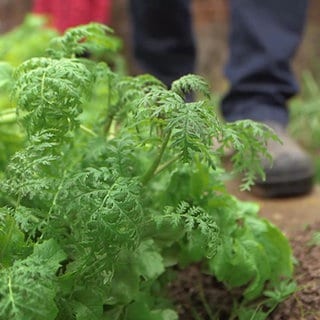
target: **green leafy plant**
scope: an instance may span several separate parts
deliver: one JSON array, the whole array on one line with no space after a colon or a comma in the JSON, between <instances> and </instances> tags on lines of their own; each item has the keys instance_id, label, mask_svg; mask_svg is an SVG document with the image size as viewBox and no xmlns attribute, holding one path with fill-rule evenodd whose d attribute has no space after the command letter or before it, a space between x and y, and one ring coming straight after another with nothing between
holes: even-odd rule
<instances>
[{"instance_id":1,"label":"green leafy plant","mask_svg":"<svg viewBox=\"0 0 320 320\"><path fill-rule=\"evenodd\" d=\"M312 236L312 237L308 243L310 246L319 246L320 244L320 232L318 231L317 231L313 233Z\"/></svg>"},{"instance_id":2,"label":"green leafy plant","mask_svg":"<svg viewBox=\"0 0 320 320\"><path fill-rule=\"evenodd\" d=\"M108 35L109 29L95 23L75 29L71 29L63 36L53 41L46 57L31 58L14 69L11 86L17 109L18 121L24 129L27 139L25 146L13 155L1 180L0 237L0 320L75 319L124 319L173 320L178 318L170 302L159 298L161 287L159 279L172 265L184 266L201 260L208 272L224 283L227 288L243 287L242 310L262 302L258 299L267 288L270 297L281 280L292 276L291 251L288 242L278 229L257 215L258 207L253 204L242 203L227 193L223 183L224 170L220 159L225 147L233 146L236 151L234 158L234 171L244 173L244 187L251 185L257 174L263 174L258 166L260 157L267 155L264 146L266 139L275 137L267 127L248 121L224 125L219 121L211 104L209 90L204 80L194 75L187 75L175 81L170 89L150 75L128 77L115 73L105 64L78 57L90 47L105 48L113 44ZM200 98L193 102L186 102L186 95L195 90ZM220 148L213 149L213 138L220 142ZM99 102L99 106L92 107L92 101ZM252 143L258 135L260 143ZM271 309L267 302L262 307ZM96 91L97 85L105 90Z\"/></svg>"},{"instance_id":3,"label":"green leafy plant","mask_svg":"<svg viewBox=\"0 0 320 320\"><path fill-rule=\"evenodd\" d=\"M319 129L320 127L320 122L319 111L317 107L320 96L320 93L318 79L309 71L304 71L302 79L302 94L292 101L290 108L291 112L290 127L292 134L309 152L313 159L315 167L315 179L318 183L320 180L320 168L319 153L320 147L319 143L320 133Z\"/></svg>"},{"instance_id":4,"label":"green leafy plant","mask_svg":"<svg viewBox=\"0 0 320 320\"><path fill-rule=\"evenodd\" d=\"M292 101L291 110L290 128L293 135L306 147L313 152L319 152L319 138L320 134L319 129L320 122L319 113L317 109L317 103L320 97L320 93L319 86L313 75L309 71L305 71L303 75L303 79L302 84L303 90L301 96Z\"/></svg>"},{"instance_id":5,"label":"green leafy plant","mask_svg":"<svg viewBox=\"0 0 320 320\"><path fill-rule=\"evenodd\" d=\"M11 90L13 68L25 61L31 58L44 56L48 48L50 41L54 42L51 46L51 57L61 53L67 54L68 50L72 50L73 43L78 48L78 52L73 52L74 57L82 55L90 55L90 59L98 61L106 61L113 70L123 74L126 68L123 57L117 53L121 48L122 43L120 39L114 36L111 29L108 29L108 37L104 37L105 30L99 30L93 24L90 28L96 28L95 32L93 32L81 27L70 32L68 37L57 38L58 32L47 26L47 19L45 16L28 14L25 18L22 24L10 31L0 36L0 79L0 174L6 165L11 155L16 151L21 148L25 141L25 137L21 128L17 126L16 111L16 101L12 99L10 94ZM101 106L103 102L99 100L101 93L107 91L106 87L102 85L102 81L96 81L92 88L90 104L93 109L97 112L101 111ZM81 117L86 124L91 126L94 120L92 118L93 111L82 113ZM86 39L82 46L77 46L77 41L82 41ZM59 47L63 47L63 50L58 50Z\"/></svg>"}]
</instances>

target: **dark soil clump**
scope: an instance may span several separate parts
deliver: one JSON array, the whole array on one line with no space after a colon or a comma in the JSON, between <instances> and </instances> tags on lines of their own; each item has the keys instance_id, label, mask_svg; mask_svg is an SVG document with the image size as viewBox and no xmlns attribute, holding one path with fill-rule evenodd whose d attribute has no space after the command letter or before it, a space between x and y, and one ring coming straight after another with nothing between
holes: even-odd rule
<instances>
[{"instance_id":1,"label":"dark soil clump","mask_svg":"<svg viewBox=\"0 0 320 320\"><path fill-rule=\"evenodd\" d=\"M281 304L277 308L268 319L273 320L320 320L320 222L300 231L293 235L290 240L293 248L294 255L297 261L295 273L295 279L298 285L298 291ZM177 278L169 287L170 297L173 299L181 320L208 320L213 319L226 320L230 320L230 312L235 299L240 297L240 291L229 292L218 282L213 277L205 275L200 271L201 267L198 265L193 265L187 269L178 273Z\"/></svg>"},{"instance_id":2,"label":"dark soil clump","mask_svg":"<svg viewBox=\"0 0 320 320\"><path fill-rule=\"evenodd\" d=\"M211 276L201 273L201 265L193 265L182 271L178 272L177 278L170 286L170 296L174 301L177 310L179 315L179 319L188 320L200 319L203 320L212 319L215 317L220 320L225 320L229 319L230 310L230 306L232 306L233 298L237 295L236 292L231 293L226 290L222 284L218 282ZM218 309L214 307L218 305Z\"/></svg>"},{"instance_id":3,"label":"dark soil clump","mask_svg":"<svg viewBox=\"0 0 320 320\"><path fill-rule=\"evenodd\" d=\"M320 320L320 237L316 239L315 235L320 232L320 222L312 226L308 226L305 230L298 232L295 236L291 237L291 242L297 263L295 274L295 279L297 282L299 288L297 292L279 306L270 319L275 320Z\"/></svg>"}]
</instances>

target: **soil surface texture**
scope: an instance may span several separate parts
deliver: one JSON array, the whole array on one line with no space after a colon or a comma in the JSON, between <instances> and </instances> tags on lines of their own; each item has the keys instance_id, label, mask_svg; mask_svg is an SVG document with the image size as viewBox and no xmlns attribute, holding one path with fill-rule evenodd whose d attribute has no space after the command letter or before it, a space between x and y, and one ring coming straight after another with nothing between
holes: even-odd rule
<instances>
[{"instance_id":1,"label":"soil surface texture","mask_svg":"<svg viewBox=\"0 0 320 320\"><path fill-rule=\"evenodd\" d=\"M254 201L259 203L261 207L260 215L268 219L280 228L288 237L291 243L296 262L295 269L295 280L298 286L298 291L281 304L277 308L268 319L273 320L320 320L320 200L320 187L316 186L312 193L301 197L293 198L269 199L258 198L249 193L239 191L237 182L231 181L228 185L229 191L240 199L246 201ZM202 274L200 265L194 265L183 271L179 272L177 278L170 286L170 295L173 299L181 320L209 320L213 319L230 320L230 309L234 299L240 296L238 291L227 292L223 286L210 276Z\"/></svg>"},{"instance_id":2,"label":"soil surface texture","mask_svg":"<svg viewBox=\"0 0 320 320\"><path fill-rule=\"evenodd\" d=\"M293 249L294 255L297 260L295 270L295 280L298 286L298 290L285 301L278 306L268 319L273 320L320 320L320 258L320 222L299 231L292 235L290 239ZM240 296L240 292L235 291L230 293L219 283L212 277L201 273L199 265L194 265L178 273L177 279L170 286L170 295L173 299L181 320L209 320L213 319L226 320L230 320L230 308L233 304L233 300ZM314 236L318 233L318 237Z\"/></svg>"}]
</instances>

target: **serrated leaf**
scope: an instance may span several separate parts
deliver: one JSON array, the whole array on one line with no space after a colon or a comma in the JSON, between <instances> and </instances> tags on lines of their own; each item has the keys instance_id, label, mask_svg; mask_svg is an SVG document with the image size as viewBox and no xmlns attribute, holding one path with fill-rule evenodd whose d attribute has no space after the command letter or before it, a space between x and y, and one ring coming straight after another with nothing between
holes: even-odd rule
<instances>
[{"instance_id":1,"label":"serrated leaf","mask_svg":"<svg viewBox=\"0 0 320 320\"><path fill-rule=\"evenodd\" d=\"M292 251L288 240L281 231L277 228L271 223L265 219L256 219L248 217L247 222L251 229L255 237L260 244L262 244L270 262L271 274L271 280L274 280L276 282L283 277L291 277L293 272L293 260Z\"/></svg>"},{"instance_id":2,"label":"serrated leaf","mask_svg":"<svg viewBox=\"0 0 320 320\"><path fill-rule=\"evenodd\" d=\"M128 252L126 253L124 252L119 260L116 265L115 272L110 285L107 289L107 305L115 305L119 304L126 305L132 302L139 293L140 278L140 274L136 271L136 263L135 258L131 255L133 254Z\"/></svg>"},{"instance_id":3,"label":"serrated leaf","mask_svg":"<svg viewBox=\"0 0 320 320\"><path fill-rule=\"evenodd\" d=\"M236 287L241 286L247 284L250 280L254 278L255 274L255 265L254 261L245 247L243 242L238 240L228 239L224 239L220 247L218 248L216 256L209 260L209 264L211 269L214 273L218 280L223 282L232 287Z\"/></svg>"},{"instance_id":4,"label":"serrated leaf","mask_svg":"<svg viewBox=\"0 0 320 320\"><path fill-rule=\"evenodd\" d=\"M45 319L50 320L54 320L58 313L58 309L56 305L55 299L57 292L57 288L55 279L56 273L60 265L61 260L65 259L66 255L54 240L49 240L34 246L34 253L24 260L19 260L14 263L12 267L0 271L0 320L41 320Z\"/></svg>"},{"instance_id":5,"label":"serrated leaf","mask_svg":"<svg viewBox=\"0 0 320 320\"><path fill-rule=\"evenodd\" d=\"M136 251L137 266L137 270L146 280L154 279L163 273L165 269L164 266L163 259L160 253L156 247L152 239L142 242Z\"/></svg>"},{"instance_id":6,"label":"serrated leaf","mask_svg":"<svg viewBox=\"0 0 320 320\"><path fill-rule=\"evenodd\" d=\"M14 260L21 258L26 251L27 247L24 240L24 235L17 225L15 221L8 213L4 213L2 217L0 212L0 267L7 267L13 264Z\"/></svg>"}]
</instances>

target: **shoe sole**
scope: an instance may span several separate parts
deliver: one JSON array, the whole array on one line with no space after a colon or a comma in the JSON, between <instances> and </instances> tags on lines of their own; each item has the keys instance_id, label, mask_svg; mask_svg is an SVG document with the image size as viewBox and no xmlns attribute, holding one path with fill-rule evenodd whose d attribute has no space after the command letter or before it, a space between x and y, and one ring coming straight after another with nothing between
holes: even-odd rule
<instances>
[{"instance_id":1,"label":"shoe sole","mask_svg":"<svg viewBox=\"0 0 320 320\"><path fill-rule=\"evenodd\" d=\"M271 183L273 182L257 182L252 188L252 193L258 196L268 198L295 197L293 196L305 195L311 192L313 188L314 183L313 182L313 177L308 177L293 181L277 182Z\"/></svg>"}]
</instances>

